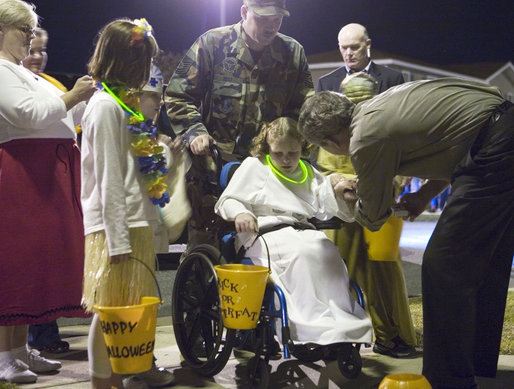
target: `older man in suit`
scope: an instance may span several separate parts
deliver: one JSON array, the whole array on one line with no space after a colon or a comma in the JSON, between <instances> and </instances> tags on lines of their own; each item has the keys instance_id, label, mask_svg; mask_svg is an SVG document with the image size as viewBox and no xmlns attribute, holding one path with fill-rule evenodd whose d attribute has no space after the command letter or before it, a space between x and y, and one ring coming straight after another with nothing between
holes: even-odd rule
<instances>
[{"instance_id":1,"label":"older man in suit","mask_svg":"<svg viewBox=\"0 0 514 389\"><path fill-rule=\"evenodd\" d=\"M344 61L345 65L321 77L319 80L317 91L322 91L326 90L335 91L339 91L341 82L350 74L363 71L369 74L378 81L379 89L379 93L384 91L393 86L403 83L404 81L402 74L395 70L374 63L370 58L371 40L365 27L356 23L351 23L343 27L338 34L338 42L341 55Z\"/></svg>"},{"instance_id":2,"label":"older man in suit","mask_svg":"<svg viewBox=\"0 0 514 389\"><path fill-rule=\"evenodd\" d=\"M350 277L358 282L367 295L368 306L376 337L374 352L398 358L409 357L415 353L416 338L408 304L405 282L399 254L398 243L394 248L395 252L387 258L377 258L381 260L371 260L367 250L363 228L357 223L345 223L341 229L326 231L327 236L338 246L341 255L346 261ZM379 94L392 86L403 84L404 80L400 72L375 64L370 58L371 41L365 27L359 24L354 23L344 26L340 31L338 37L339 47L345 65L320 78L317 91L341 91L341 83L348 75L358 72L366 72L377 81ZM332 154L320 148L317 163L320 170L327 174L335 172L351 178L356 176L348 156ZM394 223L401 226L401 220Z\"/></svg>"}]
</instances>

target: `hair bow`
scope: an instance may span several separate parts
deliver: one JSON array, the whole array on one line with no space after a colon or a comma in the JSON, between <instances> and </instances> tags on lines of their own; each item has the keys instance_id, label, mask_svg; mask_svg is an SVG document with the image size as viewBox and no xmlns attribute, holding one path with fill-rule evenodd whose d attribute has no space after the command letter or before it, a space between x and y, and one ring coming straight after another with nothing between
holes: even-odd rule
<instances>
[{"instance_id":1,"label":"hair bow","mask_svg":"<svg viewBox=\"0 0 514 389\"><path fill-rule=\"evenodd\" d=\"M152 28L145 18L140 18L142 19L137 19L133 20L134 26L131 31L131 35L130 46L135 47L141 47L144 39L148 39L152 34Z\"/></svg>"}]
</instances>

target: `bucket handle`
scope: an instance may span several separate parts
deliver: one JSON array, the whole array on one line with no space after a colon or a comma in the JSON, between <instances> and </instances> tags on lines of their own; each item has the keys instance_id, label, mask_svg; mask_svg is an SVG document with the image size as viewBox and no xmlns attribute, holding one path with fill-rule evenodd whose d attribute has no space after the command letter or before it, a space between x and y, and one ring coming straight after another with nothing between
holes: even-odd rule
<instances>
[{"instance_id":1,"label":"bucket handle","mask_svg":"<svg viewBox=\"0 0 514 389\"><path fill-rule=\"evenodd\" d=\"M149 271L155 282L159 296L160 302L161 305L163 303L161 290L158 282L154 272L148 265L141 260L136 257L132 256L128 257L140 263L141 264Z\"/></svg>"},{"instance_id":2,"label":"bucket handle","mask_svg":"<svg viewBox=\"0 0 514 389\"><path fill-rule=\"evenodd\" d=\"M271 263L269 249L266 241L263 236L263 234L259 234L258 237L259 238L263 241L266 248L267 253L268 267L268 273L270 276L272 272L271 267Z\"/></svg>"}]
</instances>

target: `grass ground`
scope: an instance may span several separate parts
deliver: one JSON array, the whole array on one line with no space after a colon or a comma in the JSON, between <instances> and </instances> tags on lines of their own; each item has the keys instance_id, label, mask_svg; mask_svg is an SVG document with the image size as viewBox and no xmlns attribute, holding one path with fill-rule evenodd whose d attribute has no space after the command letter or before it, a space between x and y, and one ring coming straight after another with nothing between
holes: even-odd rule
<instances>
[{"instance_id":1,"label":"grass ground","mask_svg":"<svg viewBox=\"0 0 514 389\"><path fill-rule=\"evenodd\" d=\"M12 389L19 388L19 386L10 383L0 382L0 389Z\"/></svg>"},{"instance_id":2,"label":"grass ground","mask_svg":"<svg viewBox=\"0 0 514 389\"><path fill-rule=\"evenodd\" d=\"M514 290L509 290L507 298L507 302L504 320L504 324L500 349L500 354L505 355L514 355ZM423 326L422 321L422 308L421 297L410 298L409 301L412 317L417 336L418 344L422 346L422 330Z\"/></svg>"}]
</instances>

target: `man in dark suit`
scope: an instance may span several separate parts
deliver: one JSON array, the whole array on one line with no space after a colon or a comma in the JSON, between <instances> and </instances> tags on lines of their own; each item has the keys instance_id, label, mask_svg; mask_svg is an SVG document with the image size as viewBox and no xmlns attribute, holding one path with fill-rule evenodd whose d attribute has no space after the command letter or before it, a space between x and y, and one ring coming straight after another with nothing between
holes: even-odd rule
<instances>
[{"instance_id":1,"label":"man in dark suit","mask_svg":"<svg viewBox=\"0 0 514 389\"><path fill-rule=\"evenodd\" d=\"M366 293L368 308L372 321L376 338L373 350L378 353L398 358L411 357L415 352L416 337L410 313L403 271L397 243L390 258L377 258L380 260L370 260L368 253L363 228L357 223L345 223L339 231L326 231L327 236L334 241L347 265L350 277L356 281ZM390 87L405 82L400 72L375 64L370 58L371 41L365 27L359 24L352 23L345 26L340 30L338 37L339 47L345 65L320 78L317 91L341 91L341 82L350 74L357 72L366 72L378 82L378 92L381 93ZM318 169L327 174L336 172L353 179L355 173L348 156L331 154L320 148L317 161Z\"/></svg>"},{"instance_id":2,"label":"man in dark suit","mask_svg":"<svg viewBox=\"0 0 514 389\"><path fill-rule=\"evenodd\" d=\"M340 83L351 73L364 71L372 76L376 79L379 85L379 93L384 91L393 86L403 83L404 81L402 74L395 70L374 63L370 57L371 40L365 27L359 24L352 23L343 27L338 34L338 38L339 48L345 65L321 77L318 83L317 91L340 91Z\"/></svg>"}]
</instances>

